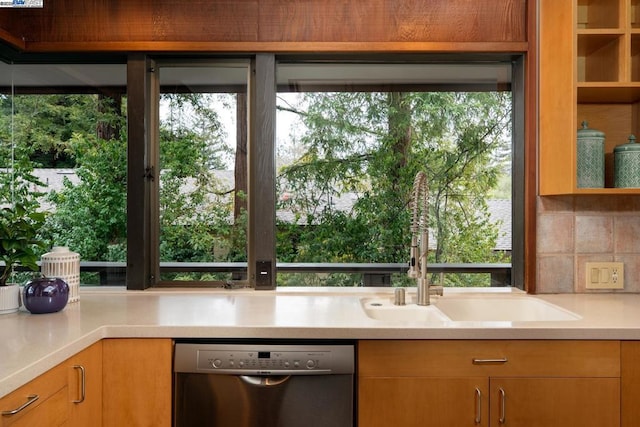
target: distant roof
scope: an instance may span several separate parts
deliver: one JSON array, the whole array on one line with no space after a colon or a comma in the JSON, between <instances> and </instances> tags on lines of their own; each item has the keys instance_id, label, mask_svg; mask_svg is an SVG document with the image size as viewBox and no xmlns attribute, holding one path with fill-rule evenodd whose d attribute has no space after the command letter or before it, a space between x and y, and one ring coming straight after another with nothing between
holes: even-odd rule
<instances>
[{"instance_id":1,"label":"distant roof","mask_svg":"<svg viewBox=\"0 0 640 427\"><path fill-rule=\"evenodd\" d=\"M496 250L509 251L512 249L512 205L511 200L505 199L489 199L487 201L490 218L493 223L498 223L499 227L499 232L495 248Z\"/></svg>"},{"instance_id":2,"label":"distant roof","mask_svg":"<svg viewBox=\"0 0 640 427\"><path fill-rule=\"evenodd\" d=\"M512 205L511 200L503 199L491 199L487 201L490 215L491 221L499 224L499 232L495 250L508 251L512 250ZM37 177L45 184L46 188L38 188L37 190L45 192L56 190L57 192L63 188L63 181L66 177L74 184L79 182L80 180L75 173L74 169L58 168L59 169L35 169L33 174ZM339 197L332 198L331 203L334 208L341 211L349 211L357 199L357 195L348 193ZM233 171L223 170L214 172L217 179L230 190L234 179ZM284 221L294 221L294 216L291 212L281 210L277 212L278 218ZM285 191L279 197L280 199L292 196ZM49 209L52 207L43 202L43 208Z\"/></svg>"}]
</instances>

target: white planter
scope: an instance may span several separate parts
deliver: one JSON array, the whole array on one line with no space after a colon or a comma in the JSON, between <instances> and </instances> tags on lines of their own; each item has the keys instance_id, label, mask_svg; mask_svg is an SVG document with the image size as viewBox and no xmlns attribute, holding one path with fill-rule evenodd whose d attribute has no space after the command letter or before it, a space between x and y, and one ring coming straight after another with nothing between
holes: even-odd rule
<instances>
[{"instance_id":1,"label":"white planter","mask_svg":"<svg viewBox=\"0 0 640 427\"><path fill-rule=\"evenodd\" d=\"M20 288L17 283L5 286L0 286L0 315L5 314L17 312L20 305Z\"/></svg>"}]
</instances>

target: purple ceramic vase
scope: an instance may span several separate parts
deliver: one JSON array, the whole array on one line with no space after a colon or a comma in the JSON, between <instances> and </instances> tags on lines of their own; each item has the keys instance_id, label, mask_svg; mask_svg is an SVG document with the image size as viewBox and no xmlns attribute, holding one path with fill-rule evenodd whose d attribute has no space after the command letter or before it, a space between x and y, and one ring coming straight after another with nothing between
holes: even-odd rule
<instances>
[{"instance_id":1,"label":"purple ceramic vase","mask_svg":"<svg viewBox=\"0 0 640 427\"><path fill-rule=\"evenodd\" d=\"M23 303L26 309L34 314L51 313L60 311L66 306L69 296L69 286L63 279L48 277L40 277L31 280L25 284L23 294Z\"/></svg>"}]
</instances>

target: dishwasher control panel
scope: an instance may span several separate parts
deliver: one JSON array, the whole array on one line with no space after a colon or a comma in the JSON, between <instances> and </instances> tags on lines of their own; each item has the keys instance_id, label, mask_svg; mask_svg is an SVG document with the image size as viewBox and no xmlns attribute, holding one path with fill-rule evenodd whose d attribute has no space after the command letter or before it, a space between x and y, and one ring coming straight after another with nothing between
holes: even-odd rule
<instances>
[{"instance_id":1,"label":"dishwasher control panel","mask_svg":"<svg viewBox=\"0 0 640 427\"><path fill-rule=\"evenodd\" d=\"M174 367L174 372L191 372L245 375L289 375L353 373L354 369L354 349L352 345L324 345L320 346L294 345L209 344L196 344L176 343Z\"/></svg>"}]
</instances>

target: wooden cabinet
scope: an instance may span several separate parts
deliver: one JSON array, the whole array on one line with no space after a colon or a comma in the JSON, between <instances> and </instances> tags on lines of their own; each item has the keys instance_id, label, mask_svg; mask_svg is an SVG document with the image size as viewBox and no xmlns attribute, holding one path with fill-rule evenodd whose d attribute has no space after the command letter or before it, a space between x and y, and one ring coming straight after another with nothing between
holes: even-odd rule
<instances>
[{"instance_id":1,"label":"wooden cabinet","mask_svg":"<svg viewBox=\"0 0 640 427\"><path fill-rule=\"evenodd\" d=\"M45 427L65 425L69 419L69 392L67 384L67 370L65 365L61 364L26 384L0 400L0 410L2 414L0 418L0 427Z\"/></svg>"},{"instance_id":2,"label":"wooden cabinet","mask_svg":"<svg viewBox=\"0 0 640 427\"><path fill-rule=\"evenodd\" d=\"M358 396L358 423L359 427L370 426L461 426L488 426L488 398L489 382L487 377L462 378L458 377L360 377ZM385 371L381 369L381 376Z\"/></svg>"},{"instance_id":3,"label":"wooden cabinet","mask_svg":"<svg viewBox=\"0 0 640 427\"><path fill-rule=\"evenodd\" d=\"M490 378L490 402L491 426L558 426L620 426L620 378L545 378Z\"/></svg>"},{"instance_id":4,"label":"wooden cabinet","mask_svg":"<svg viewBox=\"0 0 640 427\"><path fill-rule=\"evenodd\" d=\"M358 353L358 418L360 427L397 425L408 426L518 426L543 425L548 427L573 425L588 426L620 426L620 342L614 341L360 341Z\"/></svg>"},{"instance_id":5,"label":"wooden cabinet","mask_svg":"<svg viewBox=\"0 0 640 427\"><path fill-rule=\"evenodd\" d=\"M640 135L640 0L540 0L539 37L539 190L541 195L567 194L611 194L640 193L638 189L614 188L614 162L613 149L618 145L626 143L630 134ZM576 174L576 147L577 129L582 121L588 121L589 127L605 132L605 189L578 188Z\"/></svg>"},{"instance_id":6,"label":"wooden cabinet","mask_svg":"<svg viewBox=\"0 0 640 427\"><path fill-rule=\"evenodd\" d=\"M0 415L0 427L54 427L64 425L74 427L126 426L137 427L149 426L158 427L171 426L172 400L172 339L108 339L96 343L48 371L0 400L0 411L12 411L24 406L21 410L12 415Z\"/></svg>"},{"instance_id":7,"label":"wooden cabinet","mask_svg":"<svg viewBox=\"0 0 640 427\"><path fill-rule=\"evenodd\" d=\"M640 425L640 406L638 402L640 399L640 341L623 341L621 344L621 372L622 382L621 386L622 424L623 427L634 427Z\"/></svg>"},{"instance_id":8,"label":"wooden cabinet","mask_svg":"<svg viewBox=\"0 0 640 427\"><path fill-rule=\"evenodd\" d=\"M103 344L103 423L104 427L120 427L124 426L137 427L170 427L172 422L172 365L173 345L171 339L104 339Z\"/></svg>"},{"instance_id":9,"label":"wooden cabinet","mask_svg":"<svg viewBox=\"0 0 640 427\"><path fill-rule=\"evenodd\" d=\"M86 426L101 427L102 399L102 344L99 342L63 362L0 400L0 409L4 414L0 418L0 427L10 426L47 427L65 425L82 427ZM25 404L23 409L11 415L4 412L18 409Z\"/></svg>"},{"instance_id":10,"label":"wooden cabinet","mask_svg":"<svg viewBox=\"0 0 640 427\"><path fill-rule=\"evenodd\" d=\"M102 341L96 343L67 360L65 363L68 375L68 383L70 407L69 412L70 426L76 426L80 427L85 426L98 427L102 427L102 377L103 373L102 366Z\"/></svg>"}]
</instances>

